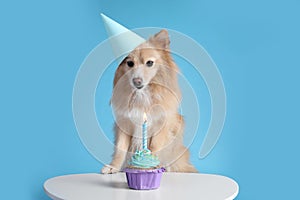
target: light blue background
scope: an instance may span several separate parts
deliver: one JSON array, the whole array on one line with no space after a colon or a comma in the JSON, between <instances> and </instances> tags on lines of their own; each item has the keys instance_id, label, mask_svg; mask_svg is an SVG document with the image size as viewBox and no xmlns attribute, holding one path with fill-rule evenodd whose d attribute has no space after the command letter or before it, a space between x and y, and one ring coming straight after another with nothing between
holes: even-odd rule
<instances>
[{"instance_id":1,"label":"light blue background","mask_svg":"<svg viewBox=\"0 0 300 200\"><path fill-rule=\"evenodd\" d=\"M233 178L240 184L240 193L237 199L296 199L299 195L299 132L300 107L299 82L300 4L297 0L277 1L168 1L110 1L82 0L48 1L28 0L26 1L1 1L0 6L0 103L0 127L1 177L0 181L1 199L48 199L42 189L43 182L49 178L60 175L74 173L98 172L101 166L85 149L81 143L76 131L72 115L72 91L76 73L85 57L97 44L106 39L106 34L99 13L103 12L131 28L153 26L170 28L186 34L198 41L210 54L218 66L225 84L227 95L227 117L223 133L216 147L205 160L198 160L197 156L201 139L200 135L191 148L193 162L201 172L222 174ZM189 70L183 71L189 75Z\"/></svg>"}]
</instances>

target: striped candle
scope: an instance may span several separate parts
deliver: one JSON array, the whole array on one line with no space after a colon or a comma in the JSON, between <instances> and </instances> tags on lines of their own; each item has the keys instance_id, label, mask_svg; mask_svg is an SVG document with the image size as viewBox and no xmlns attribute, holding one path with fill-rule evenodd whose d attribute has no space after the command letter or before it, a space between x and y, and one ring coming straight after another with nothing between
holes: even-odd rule
<instances>
[{"instance_id":1,"label":"striped candle","mask_svg":"<svg viewBox=\"0 0 300 200\"><path fill-rule=\"evenodd\" d=\"M144 150L148 149L147 146L147 118L146 113L144 113L143 120L144 121L142 127L143 144L143 149L146 149Z\"/></svg>"}]
</instances>

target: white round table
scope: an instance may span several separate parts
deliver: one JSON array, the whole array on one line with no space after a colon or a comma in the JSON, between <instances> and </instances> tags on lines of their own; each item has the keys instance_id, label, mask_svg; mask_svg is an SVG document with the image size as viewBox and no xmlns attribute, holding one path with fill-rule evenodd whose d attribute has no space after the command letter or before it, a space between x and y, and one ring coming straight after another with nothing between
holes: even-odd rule
<instances>
[{"instance_id":1,"label":"white round table","mask_svg":"<svg viewBox=\"0 0 300 200\"><path fill-rule=\"evenodd\" d=\"M55 177L47 180L44 184L44 190L49 197L55 200L97 200L101 199L106 200L160 200L158 199L185 200L195 199L204 200L232 200L237 196L239 189L238 184L233 180L227 177L218 175L191 173L164 173L162 179L160 188L153 190L133 190L128 188L125 173L118 173L116 174L78 174Z\"/></svg>"}]
</instances>

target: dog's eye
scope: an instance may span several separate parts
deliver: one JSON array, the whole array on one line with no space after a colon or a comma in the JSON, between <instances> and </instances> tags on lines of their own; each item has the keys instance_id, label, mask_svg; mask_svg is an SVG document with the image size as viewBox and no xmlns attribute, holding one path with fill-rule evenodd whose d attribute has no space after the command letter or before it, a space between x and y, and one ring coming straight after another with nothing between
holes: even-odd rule
<instances>
[{"instance_id":1,"label":"dog's eye","mask_svg":"<svg viewBox=\"0 0 300 200\"><path fill-rule=\"evenodd\" d=\"M128 68L129 67L133 67L134 66L134 62L132 61L127 61Z\"/></svg>"},{"instance_id":2,"label":"dog's eye","mask_svg":"<svg viewBox=\"0 0 300 200\"><path fill-rule=\"evenodd\" d=\"M150 60L146 62L146 64L148 67L152 67L154 62Z\"/></svg>"}]
</instances>

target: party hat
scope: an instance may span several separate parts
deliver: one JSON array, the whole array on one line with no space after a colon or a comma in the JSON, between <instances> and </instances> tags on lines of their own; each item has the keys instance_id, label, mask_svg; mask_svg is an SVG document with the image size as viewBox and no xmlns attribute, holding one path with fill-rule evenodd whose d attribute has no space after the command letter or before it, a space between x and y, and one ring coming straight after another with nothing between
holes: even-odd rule
<instances>
[{"instance_id":1,"label":"party hat","mask_svg":"<svg viewBox=\"0 0 300 200\"><path fill-rule=\"evenodd\" d=\"M125 27L108 17L102 13L101 12L102 19L104 23L109 39L112 49L116 58L121 60L130 52L137 46L145 41L146 40L135 33L129 30Z\"/></svg>"}]
</instances>

